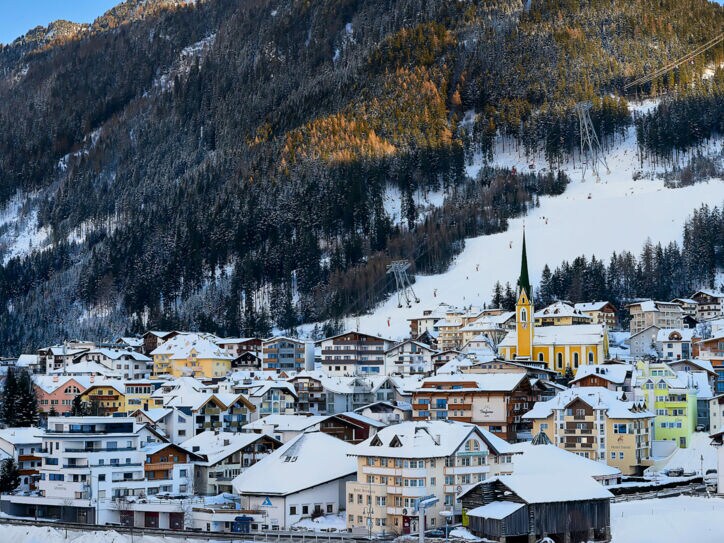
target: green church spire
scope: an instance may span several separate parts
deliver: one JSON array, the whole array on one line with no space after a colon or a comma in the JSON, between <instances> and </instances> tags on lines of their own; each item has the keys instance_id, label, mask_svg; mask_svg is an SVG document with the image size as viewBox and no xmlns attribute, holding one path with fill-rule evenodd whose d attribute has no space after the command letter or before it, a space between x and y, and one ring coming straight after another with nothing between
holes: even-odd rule
<instances>
[{"instance_id":1,"label":"green church spire","mask_svg":"<svg viewBox=\"0 0 724 543\"><path fill-rule=\"evenodd\" d=\"M525 234L525 229L523 232L522 256L521 261L521 269L520 274L517 285L519 290L519 295L521 290L525 290L526 295L530 300L532 296L528 270L527 256Z\"/></svg>"}]
</instances>

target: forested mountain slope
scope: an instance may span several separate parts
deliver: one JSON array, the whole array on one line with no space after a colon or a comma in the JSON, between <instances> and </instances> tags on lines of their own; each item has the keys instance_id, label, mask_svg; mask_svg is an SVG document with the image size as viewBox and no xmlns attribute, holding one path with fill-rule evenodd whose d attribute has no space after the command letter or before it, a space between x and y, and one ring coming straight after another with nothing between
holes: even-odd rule
<instances>
[{"instance_id":1,"label":"forested mountain slope","mask_svg":"<svg viewBox=\"0 0 724 543\"><path fill-rule=\"evenodd\" d=\"M387 291L383 273L390 258L411 258L419 272L439 272L447 266L466 236L497 232L544 194L561 194L568 180L564 174L522 174L486 168L477 180L466 177L465 162L475 153L492 158L496 134L532 152L543 150L551 172L576 149L577 133L571 106L580 99L594 100L593 119L606 142L631 123L622 93L622 84L707 41L724 22L724 9L704 0L579 1L301 0L209 0L197 2L129 0L89 26L60 25L35 31L0 51L0 252L0 345L9 352L70 336L87 335L100 338L144 326L202 328L222 334L266 334L273 323L283 328L370 308ZM643 91L697 87L706 68L724 60L724 49L719 47ZM422 211L419 193L447 193L447 208ZM401 221L392 221L384 200L391 187L400 195ZM705 84L722 81L720 72Z\"/></svg>"}]
</instances>

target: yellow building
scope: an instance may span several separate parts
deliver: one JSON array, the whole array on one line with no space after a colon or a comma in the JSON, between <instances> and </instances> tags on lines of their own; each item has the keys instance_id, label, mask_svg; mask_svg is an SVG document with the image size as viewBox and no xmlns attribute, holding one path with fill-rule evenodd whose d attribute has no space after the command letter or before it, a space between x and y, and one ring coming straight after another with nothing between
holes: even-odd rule
<instances>
[{"instance_id":1,"label":"yellow building","mask_svg":"<svg viewBox=\"0 0 724 543\"><path fill-rule=\"evenodd\" d=\"M98 416L103 416L126 412L125 384L119 380L107 380L97 384L91 384L80 396L81 403L89 415Z\"/></svg>"},{"instance_id":2,"label":"yellow building","mask_svg":"<svg viewBox=\"0 0 724 543\"><path fill-rule=\"evenodd\" d=\"M125 381L125 409L126 413L131 413L139 409L144 410L154 407L151 397L159 382L145 379L141 380Z\"/></svg>"},{"instance_id":3,"label":"yellow building","mask_svg":"<svg viewBox=\"0 0 724 543\"><path fill-rule=\"evenodd\" d=\"M516 306L516 330L509 332L498 346L499 355L508 360L525 360L545 363L548 368L563 374L568 373L572 375L580 365L601 363L608 357L608 337L606 325L600 324L581 324L550 326L536 326L533 302L530 297L531 288L528 276L525 236L523 242L521 272L518 282L518 300Z\"/></svg>"},{"instance_id":4,"label":"yellow building","mask_svg":"<svg viewBox=\"0 0 724 543\"><path fill-rule=\"evenodd\" d=\"M203 335L192 333L185 333L177 335L160 346L151 353L154 362L153 373L154 378L176 377L223 378L231 369L232 357L212 341Z\"/></svg>"},{"instance_id":5,"label":"yellow building","mask_svg":"<svg viewBox=\"0 0 724 543\"><path fill-rule=\"evenodd\" d=\"M569 304L560 301L554 303L535 313L535 326L556 326L567 325L590 324L594 321L590 316L584 314Z\"/></svg>"},{"instance_id":6,"label":"yellow building","mask_svg":"<svg viewBox=\"0 0 724 543\"><path fill-rule=\"evenodd\" d=\"M544 434L552 444L586 458L604 462L619 469L626 475L640 474L651 462L651 450L654 414L647 410L643 402L634 402L623 400L623 393L600 387L582 387L564 390L551 400L536 403L531 411L523 415L523 419L533 422L533 436Z\"/></svg>"}]
</instances>

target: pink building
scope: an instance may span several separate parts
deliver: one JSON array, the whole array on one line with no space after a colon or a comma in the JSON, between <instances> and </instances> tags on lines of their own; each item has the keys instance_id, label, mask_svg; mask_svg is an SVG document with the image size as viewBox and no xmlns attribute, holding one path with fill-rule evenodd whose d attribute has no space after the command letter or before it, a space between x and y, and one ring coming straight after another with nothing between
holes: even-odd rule
<instances>
[{"instance_id":1,"label":"pink building","mask_svg":"<svg viewBox=\"0 0 724 543\"><path fill-rule=\"evenodd\" d=\"M47 414L53 407L58 415L71 412L73 401L75 397L83 392L90 384L90 377L84 376L34 375L33 377L34 387L37 398L39 411Z\"/></svg>"}]
</instances>

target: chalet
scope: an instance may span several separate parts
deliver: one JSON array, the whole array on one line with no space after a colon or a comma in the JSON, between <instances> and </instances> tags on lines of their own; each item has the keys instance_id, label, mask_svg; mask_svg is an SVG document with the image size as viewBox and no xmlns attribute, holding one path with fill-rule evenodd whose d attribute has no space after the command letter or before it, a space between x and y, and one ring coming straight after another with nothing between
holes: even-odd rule
<instances>
[{"instance_id":1,"label":"chalet","mask_svg":"<svg viewBox=\"0 0 724 543\"><path fill-rule=\"evenodd\" d=\"M33 387L36 395L39 412L48 415L52 410L57 414L66 414L72 411L73 400L83 392L90 386L90 377L50 375L34 375L32 379L33 381Z\"/></svg>"},{"instance_id":2,"label":"chalet","mask_svg":"<svg viewBox=\"0 0 724 543\"><path fill-rule=\"evenodd\" d=\"M143 334L142 339L143 345L142 349L143 353L150 356L151 353L165 342L179 334L179 332L171 331L173 332L159 331L149 331Z\"/></svg>"},{"instance_id":3,"label":"chalet","mask_svg":"<svg viewBox=\"0 0 724 543\"><path fill-rule=\"evenodd\" d=\"M411 420L412 414L412 410L410 404L385 401L378 401L355 409L355 413L358 413L366 417L382 423L386 425L395 424L406 421Z\"/></svg>"},{"instance_id":4,"label":"chalet","mask_svg":"<svg viewBox=\"0 0 724 543\"><path fill-rule=\"evenodd\" d=\"M632 380L634 372L634 367L627 364L604 364L593 366L581 366L576 373L575 378L568 383L572 387L602 387L612 391L627 392L632 392Z\"/></svg>"},{"instance_id":5,"label":"chalet","mask_svg":"<svg viewBox=\"0 0 724 543\"><path fill-rule=\"evenodd\" d=\"M294 415L271 415L245 425L243 429L248 432L267 434L284 443L291 441L303 433L310 431L320 431L341 440L355 444L360 442L375 434L379 428L384 428L385 424L379 422L354 413L341 413L336 415L316 416Z\"/></svg>"},{"instance_id":6,"label":"chalet","mask_svg":"<svg viewBox=\"0 0 724 543\"><path fill-rule=\"evenodd\" d=\"M697 317L699 321L724 316L724 293L711 290L699 290L690 297L697 303Z\"/></svg>"},{"instance_id":7,"label":"chalet","mask_svg":"<svg viewBox=\"0 0 724 543\"><path fill-rule=\"evenodd\" d=\"M610 503L611 493L590 477L562 477L552 474L515 475L490 479L472 486L457 496L467 514L468 528L474 535L488 540L501 542L545 540L550 537L553 541L576 541L607 542L611 540L610 517Z\"/></svg>"},{"instance_id":8,"label":"chalet","mask_svg":"<svg viewBox=\"0 0 724 543\"><path fill-rule=\"evenodd\" d=\"M657 352L660 358L668 360L674 360L687 359L692 356L692 344L698 340L695 336L696 330L688 328L681 328L679 329L660 329L657 333L655 343Z\"/></svg>"},{"instance_id":9,"label":"chalet","mask_svg":"<svg viewBox=\"0 0 724 543\"><path fill-rule=\"evenodd\" d=\"M432 373L432 356L438 352L427 345L415 340L409 339L393 346L385 352L385 374L410 375L415 374L428 375Z\"/></svg>"},{"instance_id":10,"label":"chalet","mask_svg":"<svg viewBox=\"0 0 724 543\"><path fill-rule=\"evenodd\" d=\"M245 353L253 353L258 355L262 349L262 340L259 338L250 337L252 338L220 338L214 341L217 345L226 351L226 353L234 358L238 357Z\"/></svg>"},{"instance_id":11,"label":"chalet","mask_svg":"<svg viewBox=\"0 0 724 543\"><path fill-rule=\"evenodd\" d=\"M232 371L239 370L261 370L262 366L262 360L260 352L246 351L239 355L231 361L231 365Z\"/></svg>"},{"instance_id":12,"label":"chalet","mask_svg":"<svg viewBox=\"0 0 724 543\"><path fill-rule=\"evenodd\" d=\"M604 324L610 329L616 329L618 324L617 317L617 309L613 304L607 301L596 301L594 302L577 303L573 306L575 310L579 311L583 314L591 317L593 323L600 324Z\"/></svg>"}]
</instances>

